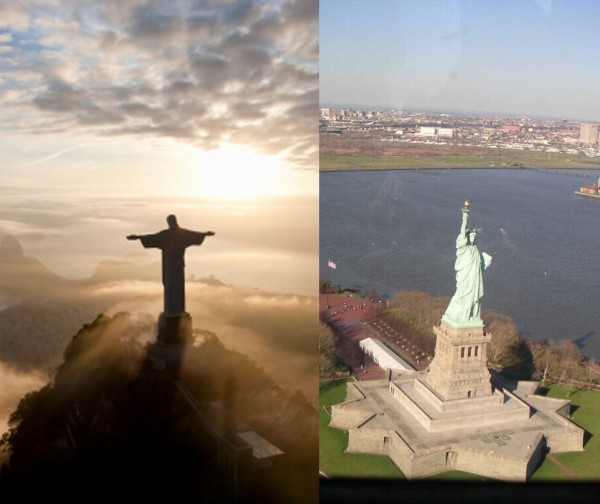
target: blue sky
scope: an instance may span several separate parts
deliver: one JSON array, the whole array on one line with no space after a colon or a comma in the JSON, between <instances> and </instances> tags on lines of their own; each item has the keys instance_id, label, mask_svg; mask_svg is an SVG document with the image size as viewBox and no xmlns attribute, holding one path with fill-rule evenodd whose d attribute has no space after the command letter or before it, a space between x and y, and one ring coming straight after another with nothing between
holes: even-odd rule
<instances>
[{"instance_id":1,"label":"blue sky","mask_svg":"<svg viewBox=\"0 0 600 504\"><path fill-rule=\"evenodd\" d=\"M600 29L600 2L592 0L492 0L383 0L376 2L361 0L320 0L320 105L349 104L446 111L471 111L600 121Z\"/></svg>"}]
</instances>

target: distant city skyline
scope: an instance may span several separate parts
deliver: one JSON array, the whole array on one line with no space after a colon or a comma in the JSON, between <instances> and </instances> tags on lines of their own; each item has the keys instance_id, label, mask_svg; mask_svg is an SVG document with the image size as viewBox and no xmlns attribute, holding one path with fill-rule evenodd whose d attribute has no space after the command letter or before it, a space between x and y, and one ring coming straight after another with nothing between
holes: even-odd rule
<instances>
[{"instance_id":1,"label":"distant city skyline","mask_svg":"<svg viewBox=\"0 0 600 504\"><path fill-rule=\"evenodd\" d=\"M600 3L591 0L563 1L552 0L502 1L447 0L441 1L388 0L374 3L363 0L320 0L320 106L338 106L446 113L540 118L598 122L600 118L600 45Z\"/></svg>"},{"instance_id":2,"label":"distant city skyline","mask_svg":"<svg viewBox=\"0 0 600 504\"><path fill-rule=\"evenodd\" d=\"M321 103L320 109L331 109L332 111L349 110L366 113L373 112L389 112L405 114L409 115L418 114L435 117L440 116L444 116L492 118L511 120L523 120L546 121L552 122L565 121L576 124L600 122L600 121L595 121L549 116L544 116L536 114L525 114L487 111L443 109L416 107L406 107L399 109L383 105L372 105L341 103Z\"/></svg>"}]
</instances>

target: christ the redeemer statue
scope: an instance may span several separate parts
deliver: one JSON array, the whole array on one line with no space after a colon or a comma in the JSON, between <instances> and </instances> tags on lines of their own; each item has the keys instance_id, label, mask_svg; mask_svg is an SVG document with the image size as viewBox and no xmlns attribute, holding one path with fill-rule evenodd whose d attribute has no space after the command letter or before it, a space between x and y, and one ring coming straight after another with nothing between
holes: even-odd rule
<instances>
[{"instance_id":1,"label":"christ the redeemer statue","mask_svg":"<svg viewBox=\"0 0 600 504\"><path fill-rule=\"evenodd\" d=\"M216 233L211 231L205 232L192 231L179 227L175 215L167 216L168 228L155 234L143 235L128 235L127 240L140 240L144 248L160 248L162 252L162 281L164 288L164 309L163 316L170 317L180 317L185 315L185 287L184 272L185 264L184 259L185 249L189 246L202 244L206 236L212 236Z\"/></svg>"}]
</instances>

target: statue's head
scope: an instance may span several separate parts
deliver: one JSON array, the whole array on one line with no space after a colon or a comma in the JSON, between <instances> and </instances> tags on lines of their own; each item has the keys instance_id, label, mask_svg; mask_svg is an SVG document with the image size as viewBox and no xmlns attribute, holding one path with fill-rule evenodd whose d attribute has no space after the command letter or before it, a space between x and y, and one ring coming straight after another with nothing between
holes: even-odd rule
<instances>
[{"instance_id":1,"label":"statue's head","mask_svg":"<svg viewBox=\"0 0 600 504\"><path fill-rule=\"evenodd\" d=\"M175 215L171 214L172 215L167 216L167 222L170 229L176 229L179 227L177 221L177 220Z\"/></svg>"},{"instance_id":2,"label":"statue's head","mask_svg":"<svg viewBox=\"0 0 600 504\"><path fill-rule=\"evenodd\" d=\"M468 240L470 244L474 244L477 236L478 234L481 230L481 228L474 228L472 229L468 229L466 235L467 233Z\"/></svg>"}]
</instances>

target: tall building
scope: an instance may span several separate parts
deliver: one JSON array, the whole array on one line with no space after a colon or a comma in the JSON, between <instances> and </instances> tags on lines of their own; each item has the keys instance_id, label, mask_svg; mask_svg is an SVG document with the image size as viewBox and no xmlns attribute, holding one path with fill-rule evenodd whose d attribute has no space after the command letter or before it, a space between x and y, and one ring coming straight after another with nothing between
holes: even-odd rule
<instances>
[{"instance_id":1,"label":"tall building","mask_svg":"<svg viewBox=\"0 0 600 504\"><path fill-rule=\"evenodd\" d=\"M454 134L453 128L449 128L439 127L441 128L437 128L437 135L440 137L453 137L453 132Z\"/></svg>"},{"instance_id":2,"label":"tall building","mask_svg":"<svg viewBox=\"0 0 600 504\"><path fill-rule=\"evenodd\" d=\"M435 127L431 127L421 126L420 129L420 133L419 131L420 136L434 137L436 133L436 129Z\"/></svg>"},{"instance_id":3,"label":"tall building","mask_svg":"<svg viewBox=\"0 0 600 504\"><path fill-rule=\"evenodd\" d=\"M581 124L580 131L580 136L579 140L581 144L582 143L589 145L593 145L597 144L598 140L598 124L585 123Z\"/></svg>"},{"instance_id":4,"label":"tall building","mask_svg":"<svg viewBox=\"0 0 600 504\"><path fill-rule=\"evenodd\" d=\"M331 119L332 113L331 108L321 108L320 111L320 118L323 119Z\"/></svg>"}]
</instances>

